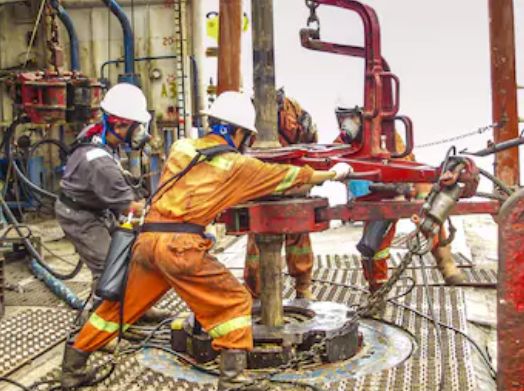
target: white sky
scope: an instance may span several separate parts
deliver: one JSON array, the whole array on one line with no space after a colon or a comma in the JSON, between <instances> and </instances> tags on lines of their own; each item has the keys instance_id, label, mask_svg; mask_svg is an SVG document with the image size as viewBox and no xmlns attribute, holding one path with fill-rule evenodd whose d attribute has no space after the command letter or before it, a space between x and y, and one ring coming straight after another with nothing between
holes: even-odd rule
<instances>
[{"instance_id":1,"label":"white sky","mask_svg":"<svg viewBox=\"0 0 524 391\"><path fill-rule=\"evenodd\" d=\"M409 0L369 0L365 2L375 8L381 23L382 41L382 53L401 82L400 114L410 115L414 123L415 145L471 131L491 123L491 106L488 8L487 0L449 0L431 1ZM312 115L319 128L321 142L331 142L338 132L333 111L337 103L363 104L363 60L354 58L310 51L301 47L298 32L306 23L308 12L303 0L274 0L275 51L277 87L284 85L288 95L297 99ZM358 45L363 43L363 25L353 12L322 5L319 9L323 40ZM250 34L244 34L243 73L246 90L250 90L252 83ZM418 160L433 164L440 162L448 145L415 151ZM517 49L524 43L524 31L517 29L523 20L524 2L515 1ZM467 147L474 149L482 148L491 136L490 132L482 136L469 138L455 145L460 149ZM491 169L492 158L483 158L479 165ZM210 9L218 9L216 0L209 0ZM518 50L517 70L524 60ZM246 12L250 15L249 1L245 1Z\"/></svg>"}]
</instances>

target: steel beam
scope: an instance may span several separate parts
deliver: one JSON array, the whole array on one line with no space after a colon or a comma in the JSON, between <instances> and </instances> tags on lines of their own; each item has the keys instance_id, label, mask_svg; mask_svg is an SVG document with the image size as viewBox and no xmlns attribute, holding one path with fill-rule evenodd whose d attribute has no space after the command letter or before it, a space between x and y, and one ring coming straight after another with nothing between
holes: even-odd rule
<instances>
[{"instance_id":1,"label":"steel beam","mask_svg":"<svg viewBox=\"0 0 524 391\"><path fill-rule=\"evenodd\" d=\"M518 123L517 92L515 62L515 44L513 0L489 0L490 32L491 71L492 85L492 110L493 122L501 124L494 132L495 144L514 138L518 137ZM509 185L519 185L519 155L518 146L496 154L495 161L495 175Z\"/></svg>"},{"instance_id":2,"label":"steel beam","mask_svg":"<svg viewBox=\"0 0 524 391\"><path fill-rule=\"evenodd\" d=\"M242 4L241 0L220 0L219 13L219 39L218 62L218 77L217 94L227 91L239 91L241 84L241 41L242 19Z\"/></svg>"}]
</instances>

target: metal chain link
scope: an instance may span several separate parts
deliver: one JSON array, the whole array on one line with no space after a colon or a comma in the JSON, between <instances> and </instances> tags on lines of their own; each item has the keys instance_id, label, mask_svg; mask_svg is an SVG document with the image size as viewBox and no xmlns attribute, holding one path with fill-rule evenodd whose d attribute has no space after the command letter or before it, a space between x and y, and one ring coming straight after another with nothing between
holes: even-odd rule
<instances>
[{"instance_id":1,"label":"metal chain link","mask_svg":"<svg viewBox=\"0 0 524 391\"><path fill-rule=\"evenodd\" d=\"M59 34L59 30L58 25L56 20L57 18L57 13L55 9L50 6L49 5L50 27L51 27L49 40L47 42L47 46L51 53L51 64L53 65L55 72L59 72L59 67L57 55L57 51L60 47Z\"/></svg>"},{"instance_id":2,"label":"metal chain link","mask_svg":"<svg viewBox=\"0 0 524 391\"><path fill-rule=\"evenodd\" d=\"M319 3L317 1L313 0L305 0L305 4L309 9L310 14L307 20L307 26L309 27L311 24L316 23L317 32L318 31L320 30L320 21L317 14L316 13L317 8L319 7Z\"/></svg>"},{"instance_id":3,"label":"metal chain link","mask_svg":"<svg viewBox=\"0 0 524 391\"><path fill-rule=\"evenodd\" d=\"M486 126L478 128L477 130L466 133L456 136L427 143L415 146L416 149L426 148L429 147L448 143L456 141L467 138L473 136L483 134L489 130L501 127L503 123L496 122Z\"/></svg>"},{"instance_id":4,"label":"metal chain link","mask_svg":"<svg viewBox=\"0 0 524 391\"><path fill-rule=\"evenodd\" d=\"M431 250L430 239L424 242L420 236L421 235L418 229L413 233L408 240L408 251L404 256L401 262L389 279L376 291L370 295L366 304L359 307L356 312L357 317L361 317L370 316L374 311L378 307L387 300L387 296L412 261L414 256L423 256Z\"/></svg>"}]
</instances>

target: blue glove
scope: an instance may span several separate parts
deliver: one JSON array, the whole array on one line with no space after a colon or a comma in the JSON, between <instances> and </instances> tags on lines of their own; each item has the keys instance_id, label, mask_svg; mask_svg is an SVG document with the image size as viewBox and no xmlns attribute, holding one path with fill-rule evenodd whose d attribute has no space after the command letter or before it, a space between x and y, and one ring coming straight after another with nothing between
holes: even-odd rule
<instances>
[{"instance_id":1,"label":"blue glove","mask_svg":"<svg viewBox=\"0 0 524 391\"><path fill-rule=\"evenodd\" d=\"M350 198L356 198L360 197L365 196L371 193L370 188L369 190L370 184L374 183L372 181L364 180L350 180L348 186L348 190L350 194Z\"/></svg>"}]
</instances>

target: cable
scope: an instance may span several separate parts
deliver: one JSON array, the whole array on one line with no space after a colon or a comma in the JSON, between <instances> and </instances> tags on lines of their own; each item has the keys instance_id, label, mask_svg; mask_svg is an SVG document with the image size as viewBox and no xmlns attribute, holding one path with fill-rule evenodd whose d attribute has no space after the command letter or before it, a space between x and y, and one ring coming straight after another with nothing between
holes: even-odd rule
<instances>
[{"instance_id":1,"label":"cable","mask_svg":"<svg viewBox=\"0 0 524 391\"><path fill-rule=\"evenodd\" d=\"M491 373L491 377L496 380L496 372L492 365L490 361L486 356L484 351L483 351L475 340L463 331L455 327L442 322L438 321L439 326L450 330L462 336L469 342L470 342L477 351L482 358L484 363ZM369 290L359 286L341 283L336 283L331 281L318 279L312 279L312 281L331 285L344 287L350 289L369 294ZM387 301L396 306L400 307L413 313L420 317L424 318L428 320L433 320L431 317L416 309L392 299L387 299Z\"/></svg>"},{"instance_id":2,"label":"cable","mask_svg":"<svg viewBox=\"0 0 524 391\"><path fill-rule=\"evenodd\" d=\"M82 266L82 262L79 261L77 265L73 271L69 273L65 274L57 272L53 270L45 263L40 255L36 250L29 239L24 236L21 230L21 226L7 204L3 196L0 195L0 206L4 209L5 215L7 219L13 226L19 236L32 257L46 270L52 275L56 278L63 280L70 279L76 276L79 272Z\"/></svg>"},{"instance_id":3,"label":"cable","mask_svg":"<svg viewBox=\"0 0 524 391\"><path fill-rule=\"evenodd\" d=\"M46 2L46 0L42 0L33 29L30 40L27 50L23 66L25 68L27 65L29 57L30 52L33 46L36 35L40 22Z\"/></svg>"},{"instance_id":4,"label":"cable","mask_svg":"<svg viewBox=\"0 0 524 391\"><path fill-rule=\"evenodd\" d=\"M31 389L27 387L16 381L10 379L4 376L0 376L0 382L5 382L15 386L25 391L31 391Z\"/></svg>"},{"instance_id":5,"label":"cable","mask_svg":"<svg viewBox=\"0 0 524 391\"><path fill-rule=\"evenodd\" d=\"M488 193L482 192L477 192L475 195L479 197L491 199L502 202L505 202L507 199L507 197L497 194Z\"/></svg>"},{"instance_id":6,"label":"cable","mask_svg":"<svg viewBox=\"0 0 524 391\"><path fill-rule=\"evenodd\" d=\"M479 171L481 175L482 175L494 183L501 190L509 196L511 196L512 195L514 191L505 184L505 183L495 176L487 171L479 167Z\"/></svg>"},{"instance_id":7,"label":"cable","mask_svg":"<svg viewBox=\"0 0 524 391\"><path fill-rule=\"evenodd\" d=\"M423 279L423 286L427 301L428 306L430 311L434 327L438 349L440 353L440 362L441 366L440 371L440 378L438 386L438 390L442 391L444 388L445 379L444 374L445 363L442 337L439 326L434 306L429 291L429 285L425 271L426 271L426 267L422 259L422 255L419 255L419 258L421 266L421 272Z\"/></svg>"}]
</instances>

